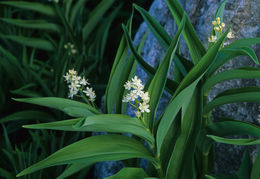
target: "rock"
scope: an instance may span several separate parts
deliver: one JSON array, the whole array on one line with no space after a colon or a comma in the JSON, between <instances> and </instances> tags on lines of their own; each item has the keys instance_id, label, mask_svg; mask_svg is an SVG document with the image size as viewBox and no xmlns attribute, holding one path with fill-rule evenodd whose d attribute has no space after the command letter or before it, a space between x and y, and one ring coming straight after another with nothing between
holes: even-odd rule
<instances>
[{"instance_id":1,"label":"rock","mask_svg":"<svg viewBox=\"0 0 260 179\"><path fill-rule=\"evenodd\" d=\"M259 26L260 12L259 14L260 4L257 0L227 0L224 17L224 21L227 26L231 25L233 31L236 39L260 36ZM219 0L210 0L206 1L196 0L179 0L189 17L199 37L206 47L208 42L207 42L211 29L211 21L213 20L214 14L220 2ZM232 173L238 170L244 147L230 145L218 144L216 146L216 159L214 173L218 173L227 174ZM238 103L236 104L230 104L222 106L213 111L213 120L216 120L220 117L230 117L239 120L251 122L257 124L256 120L259 112L256 104L248 103ZM168 8L165 0L154 0L149 12L165 29L172 38L177 31L177 27ZM165 55L165 51L159 44L151 32L150 31L141 54L148 63L153 66L157 66L164 56ZM245 86L260 86L260 80L230 80L217 85L212 89L209 95L209 100L211 100L220 92L227 89ZM247 57L240 57L232 60L218 70L221 71L242 66L255 66L253 62ZM147 29L147 25L144 22L140 27L134 39L134 45L138 44L143 36ZM158 115L164 110L170 98L170 94L164 93L158 109ZM181 40L181 52L190 60L190 56L188 50L183 38ZM136 73L144 82L147 76L141 68L138 68ZM255 45L254 48L257 55L259 58L260 52L259 45ZM250 147L251 151L256 154L254 147ZM170 71L169 77L173 76L173 70ZM129 115L133 115L130 111ZM103 169L102 172L106 173ZM97 178L103 178L101 176Z\"/></svg>"},{"instance_id":2,"label":"rock","mask_svg":"<svg viewBox=\"0 0 260 179\"><path fill-rule=\"evenodd\" d=\"M235 35L235 39L254 37L259 37L259 27L260 12L259 14L260 4L255 0L227 0L224 16L224 21L228 27L230 24ZM211 22L214 16L215 11L221 1L211 0L206 1L194 0L181 0L180 2L188 15L199 37L205 46L207 46L207 40L211 30ZM238 170L244 148L245 147L221 144L216 144L216 161L214 171L214 173L232 173ZM239 103L235 104L230 104L222 106L213 111L213 120L216 120L220 117L230 117L237 120L241 120L251 122L257 124L256 120L259 112L256 104L248 103ZM150 9L149 12L165 29L169 33L171 37L176 33L177 27L167 6L165 0L155 0ZM150 32L141 55L150 65L157 66L164 56L165 52L153 35ZM209 100L211 100L219 93L224 90L231 88L236 88L244 86L260 86L260 80L230 80L214 86L209 95ZM257 66L247 57L239 57L228 62L225 66L221 67L218 71L226 70L242 66ZM135 44L138 44L143 35L147 29L147 25L143 23L140 28L135 37ZM189 53L183 39L181 41L181 51L186 57L190 59ZM159 113L163 111L169 99L167 99L168 94L164 94L165 97L162 100L159 109ZM138 68L137 75L141 77L145 77L144 71L140 68ZM255 45L254 49L258 57L260 54L259 45ZM168 76L172 78L172 71ZM251 151L254 150L254 147L250 147Z\"/></svg>"}]
</instances>

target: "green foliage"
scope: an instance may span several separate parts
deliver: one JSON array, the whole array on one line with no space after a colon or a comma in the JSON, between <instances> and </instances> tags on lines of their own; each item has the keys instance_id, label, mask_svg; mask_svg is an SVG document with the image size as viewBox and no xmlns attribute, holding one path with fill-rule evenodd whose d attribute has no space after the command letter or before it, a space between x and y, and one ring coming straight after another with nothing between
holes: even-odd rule
<instances>
[{"instance_id":1,"label":"green foliage","mask_svg":"<svg viewBox=\"0 0 260 179\"><path fill-rule=\"evenodd\" d=\"M96 106L62 98L50 97L15 99L17 101L34 104L59 110L74 118L65 120L36 124L24 125L25 128L36 129L47 129L78 132L92 131L109 132L105 135L87 137L60 149L48 157L22 170L17 176L22 176L53 166L68 165L58 178L63 178L71 175L83 169L89 169L92 164L103 161L110 161L132 159L126 161L138 163L134 166L128 166L110 178L134 178L138 177L175 179L198 178L237 178L245 177L257 178L259 174L259 153L253 165L246 150L241 166L237 174L231 176L219 175L210 175L214 162L214 143L218 142L235 145L260 145L260 128L253 124L229 119L213 122L210 117L212 110L222 105L238 102L260 102L260 92L258 87L246 87L227 90L219 94L212 100L208 102L208 93L213 86L223 81L233 79L244 79L259 78L259 68L245 67L226 71L215 74L216 70L231 59L241 55L249 56L255 64L260 64L254 51L248 46L260 43L258 38L245 39L236 41L224 47L223 46L230 28L218 35L216 43L211 43L208 50L203 46L183 9L177 1L167 0L168 5L179 28L172 40L160 24L143 9L135 4L134 7L142 16L153 34L167 51L165 56L157 69L147 64L140 54L146 38L147 32L136 49L131 39L133 13L127 25L123 27L124 34L121 40L110 75L105 95L104 114L99 111ZM76 25L76 15L84 1L78 1L71 9L72 1L66 1L65 16L62 9L54 3L55 16L63 25L67 36L63 40L70 38L74 44L78 36L84 37L75 44L76 48L79 52L77 56L79 60L75 62L77 71L84 63L84 55L89 53L89 49L93 49L88 42L92 37L87 29L97 29L97 22L113 2L103 0L90 14L96 18L91 19L83 26L78 29ZM126 107L122 100L127 91L123 89L124 82L133 77L137 63L147 72L149 78L144 88L150 95L149 110L135 118L124 115ZM172 95L171 100L159 118L155 118L160 99L165 89ZM193 62L186 60L178 51L179 38L182 34L188 46ZM66 65L61 69L54 69L54 74L58 74L59 79L55 81L60 83L67 67L71 67L72 60L63 61ZM37 81L49 96L55 96L53 92L38 75ZM168 75L172 60L179 74L175 73L176 81L168 79ZM224 8L226 1L222 1L214 16L223 19ZM149 162L147 170L140 169L137 158L146 158ZM13 64L19 65L19 61L10 53L0 48ZM24 113L19 113L4 119L1 121L13 121L19 115L23 118ZM232 139L227 137L233 135L248 135L256 138L246 138ZM55 48L63 48L63 42L58 45L51 39L51 35L47 37ZM45 6L36 11L52 16ZM4 68L13 70L8 61L1 63ZM47 68L41 69L48 75L49 64L45 64ZM19 88L18 92L31 87L32 84L23 88ZM72 11L72 19L68 18L70 8ZM26 4L18 4L19 8L25 8ZM24 64L30 64L29 60L24 60ZM4 170L5 176L9 175L8 171ZM120 133L126 133L131 135L125 136ZM14 21L3 20L13 24ZM131 103L139 111L136 100L136 106ZM127 55L130 49L132 55ZM71 32L75 27L76 33ZM36 2L33 6L40 6ZM12 5L4 1L4 4ZM35 78L37 73L33 72ZM18 21L14 23L22 23ZM11 145L7 143L7 147Z\"/></svg>"}]
</instances>

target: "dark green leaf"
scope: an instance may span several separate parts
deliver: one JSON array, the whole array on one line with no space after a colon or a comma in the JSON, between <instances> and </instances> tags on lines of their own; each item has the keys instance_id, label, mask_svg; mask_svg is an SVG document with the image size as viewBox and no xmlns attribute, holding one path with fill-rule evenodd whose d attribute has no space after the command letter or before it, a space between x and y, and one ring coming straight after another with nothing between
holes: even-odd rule
<instances>
[{"instance_id":1,"label":"dark green leaf","mask_svg":"<svg viewBox=\"0 0 260 179\"><path fill-rule=\"evenodd\" d=\"M104 178L107 179L142 179L146 177L147 177L147 175L142 168L134 168L126 167L128 168L124 168L119 171L119 172L112 176Z\"/></svg>"}]
</instances>

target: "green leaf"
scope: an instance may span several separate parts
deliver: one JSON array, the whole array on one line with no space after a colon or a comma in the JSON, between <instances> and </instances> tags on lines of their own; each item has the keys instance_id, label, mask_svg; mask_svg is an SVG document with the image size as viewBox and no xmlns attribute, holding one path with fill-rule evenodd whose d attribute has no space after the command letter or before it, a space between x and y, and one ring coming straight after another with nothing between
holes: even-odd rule
<instances>
[{"instance_id":1,"label":"green leaf","mask_svg":"<svg viewBox=\"0 0 260 179\"><path fill-rule=\"evenodd\" d=\"M100 21L100 20L105 13L113 3L116 0L102 0L94 10L93 10L89 16L90 17L92 17L88 20L87 24L85 24L82 30L83 40L84 41L86 41L88 37L92 32L96 26Z\"/></svg>"},{"instance_id":2,"label":"green leaf","mask_svg":"<svg viewBox=\"0 0 260 179\"><path fill-rule=\"evenodd\" d=\"M103 114L99 115L96 115L90 116L85 119L83 118L67 120L60 121L48 123L36 124L22 126L26 128L39 129L50 129L70 131L91 131L119 133L129 133L140 137L144 139L152 144L154 144L154 139L152 135L146 128L140 120L136 118L132 118L128 116L119 114Z\"/></svg>"},{"instance_id":3,"label":"green leaf","mask_svg":"<svg viewBox=\"0 0 260 179\"><path fill-rule=\"evenodd\" d=\"M142 16L149 28L156 37L157 40L158 38L159 43L166 49L168 49L172 40L171 38L161 25L152 17L149 13L139 6L135 4L134 5L134 6L139 12Z\"/></svg>"},{"instance_id":4,"label":"green leaf","mask_svg":"<svg viewBox=\"0 0 260 179\"><path fill-rule=\"evenodd\" d=\"M202 123L202 115L201 117L202 112L201 110L202 106L202 102L201 100L202 96L199 86L192 93L192 97L190 101L182 106L182 110L181 129L180 134L176 141L172 154L168 163L166 174L166 179L192 178L196 178L194 159L194 154L198 136L199 136L201 123Z\"/></svg>"},{"instance_id":5,"label":"green leaf","mask_svg":"<svg viewBox=\"0 0 260 179\"><path fill-rule=\"evenodd\" d=\"M241 68L234 69L226 71L225 71L218 73L215 75L207 79L204 84L203 87L204 94L206 94L207 95L211 88L218 83L219 83L226 80L237 79L247 79L260 78L260 70L259 68L249 67L243 68L243 67Z\"/></svg>"},{"instance_id":6,"label":"green leaf","mask_svg":"<svg viewBox=\"0 0 260 179\"><path fill-rule=\"evenodd\" d=\"M70 176L78 172L79 171L84 169L85 170L90 170L90 166L87 162L87 164L83 163L74 163L76 164L72 164L68 166L62 174L57 177L57 179L62 179Z\"/></svg>"},{"instance_id":7,"label":"green leaf","mask_svg":"<svg viewBox=\"0 0 260 179\"><path fill-rule=\"evenodd\" d=\"M254 44L259 44L260 42L260 37L257 37L253 38L249 38L239 39L224 47L226 48L223 49L236 48L247 47Z\"/></svg>"},{"instance_id":8,"label":"green leaf","mask_svg":"<svg viewBox=\"0 0 260 179\"><path fill-rule=\"evenodd\" d=\"M219 122L215 122L210 124L206 126L207 132L208 134L220 136L241 135L249 135L254 136L260 138L260 127L257 126L253 124L241 121L233 120L227 120L225 121Z\"/></svg>"},{"instance_id":9,"label":"green leaf","mask_svg":"<svg viewBox=\"0 0 260 179\"><path fill-rule=\"evenodd\" d=\"M260 169L259 171L260 165L260 148L259 148L257 156L254 162L253 167L251 173L250 179L259 179L260 173Z\"/></svg>"},{"instance_id":10,"label":"green leaf","mask_svg":"<svg viewBox=\"0 0 260 179\"><path fill-rule=\"evenodd\" d=\"M260 139L232 139L224 138L212 135L206 135L210 138L217 142L222 143L236 145L253 145L260 144Z\"/></svg>"},{"instance_id":11,"label":"green leaf","mask_svg":"<svg viewBox=\"0 0 260 179\"><path fill-rule=\"evenodd\" d=\"M47 167L66 164L83 163L87 164L87 163L91 164L102 161L107 161L122 160L132 158L145 158L153 162L156 162L151 153L143 144L136 140L126 136L118 135L101 135L99 136L95 136L83 139L70 145L63 148L54 153L45 159L25 169L16 176L19 177L36 171Z\"/></svg>"},{"instance_id":12,"label":"green leaf","mask_svg":"<svg viewBox=\"0 0 260 179\"><path fill-rule=\"evenodd\" d=\"M198 78L206 73L212 63L214 63L214 60L216 56L218 53L220 47L224 40L226 36L229 31L229 28L221 37L207 52L202 58L189 72L182 81L175 92L172 99L182 90L189 85Z\"/></svg>"},{"instance_id":13,"label":"green leaf","mask_svg":"<svg viewBox=\"0 0 260 179\"><path fill-rule=\"evenodd\" d=\"M84 8L84 4L85 4L87 0L78 0L73 7L71 12L70 19L70 24L73 26L75 24L75 20L78 14L79 13L80 13L81 8Z\"/></svg>"},{"instance_id":14,"label":"green leaf","mask_svg":"<svg viewBox=\"0 0 260 179\"><path fill-rule=\"evenodd\" d=\"M240 167L238 173L238 179L243 179L248 178L248 179L250 178L250 174L252 169L252 164L249 151L247 147L245 151L244 151Z\"/></svg>"},{"instance_id":15,"label":"green leaf","mask_svg":"<svg viewBox=\"0 0 260 179\"><path fill-rule=\"evenodd\" d=\"M53 23L50 23L44 20L26 20L20 19L4 18L0 18L1 21L14 25L27 28L35 29L48 30L56 32L60 33L59 32L61 31L61 27Z\"/></svg>"},{"instance_id":16,"label":"green leaf","mask_svg":"<svg viewBox=\"0 0 260 179\"><path fill-rule=\"evenodd\" d=\"M170 46L166 53L166 54L164 58L156 72L152 80L150 86L149 84L148 92L150 96L150 103L149 101L150 108L150 113L144 113L144 120L147 126L151 129L153 129L153 124L155 117L156 111L165 86L167 78L171 63L177 47L177 45L179 41L180 35L184 27L185 21L186 21L186 17L184 16L181 24L173 40L172 41Z\"/></svg>"},{"instance_id":17,"label":"green leaf","mask_svg":"<svg viewBox=\"0 0 260 179\"><path fill-rule=\"evenodd\" d=\"M135 49L130 36L126 28L123 25L124 34L131 51L135 58L138 62L140 64L150 77L153 77L155 75L156 71L154 68L144 61L142 57L139 55ZM178 85L178 82L175 81L168 78L166 84L167 89L172 93L174 92Z\"/></svg>"},{"instance_id":18,"label":"green leaf","mask_svg":"<svg viewBox=\"0 0 260 179\"><path fill-rule=\"evenodd\" d=\"M200 59L206 54L206 50L202 43L199 39L189 19L187 19L183 33L184 38L188 46L194 64L197 64ZM181 20L182 18L184 13L186 14L184 10L178 1L172 0L168 0L166 1L171 12L178 26L180 26Z\"/></svg>"},{"instance_id":19,"label":"green leaf","mask_svg":"<svg viewBox=\"0 0 260 179\"><path fill-rule=\"evenodd\" d=\"M199 81L202 77L203 76L201 76L191 84L180 92L169 104L166 108L164 112L158 127L156 136L157 148L158 154L161 150L162 144L167 133L171 126L171 125L180 109L184 107L184 105L188 104L190 101L193 93Z\"/></svg>"},{"instance_id":20,"label":"green leaf","mask_svg":"<svg viewBox=\"0 0 260 179\"><path fill-rule=\"evenodd\" d=\"M134 4L134 6L140 13L144 19L149 28L152 32L161 45L167 50L169 47L172 40L171 38L161 25L146 11L142 8ZM184 76L187 74L187 71L183 63L183 58L180 59L180 55L176 53L176 55L175 55L173 60L180 70Z\"/></svg>"},{"instance_id":21,"label":"green leaf","mask_svg":"<svg viewBox=\"0 0 260 179\"><path fill-rule=\"evenodd\" d=\"M85 117L90 116L95 114L99 114L101 113L91 106L84 103L79 102L72 100L62 98L52 97L44 97L40 98L27 98L13 99L20 102L22 102L29 103L43 106L60 110L64 112L70 116L77 117Z\"/></svg>"},{"instance_id":22,"label":"green leaf","mask_svg":"<svg viewBox=\"0 0 260 179\"><path fill-rule=\"evenodd\" d=\"M247 87L243 88L240 88L227 90L221 93L217 96L204 107L204 111L203 112L204 114L208 114L211 110L221 105L232 103L241 102L259 102L260 100L260 88L256 87Z\"/></svg>"},{"instance_id":23,"label":"green leaf","mask_svg":"<svg viewBox=\"0 0 260 179\"><path fill-rule=\"evenodd\" d=\"M21 111L13 113L0 119L0 123L3 123L16 121L27 120L25 121L31 120L35 120L48 121L52 121L53 119L53 117L45 112L30 110L23 110L25 111Z\"/></svg>"},{"instance_id":24,"label":"green leaf","mask_svg":"<svg viewBox=\"0 0 260 179\"><path fill-rule=\"evenodd\" d=\"M257 64L258 64L258 60L256 55L253 49L252 49L248 47L240 47L238 48L225 48L219 51L218 55L217 55L214 63L210 68L207 73L207 76L211 76L217 69L223 65L229 60L236 57L243 55L248 56Z\"/></svg>"},{"instance_id":25,"label":"green leaf","mask_svg":"<svg viewBox=\"0 0 260 179\"><path fill-rule=\"evenodd\" d=\"M135 168L131 167L128 167L121 169L119 172L112 176L104 178L107 179L142 179L146 177L147 177L147 175L142 168Z\"/></svg>"},{"instance_id":26,"label":"green leaf","mask_svg":"<svg viewBox=\"0 0 260 179\"><path fill-rule=\"evenodd\" d=\"M50 16L55 17L56 15L56 14L53 8L49 6L39 3L35 2L18 1L3 1L1 2L0 3L0 4L7 5L23 9L27 10L31 10L37 12Z\"/></svg>"},{"instance_id":27,"label":"green leaf","mask_svg":"<svg viewBox=\"0 0 260 179\"><path fill-rule=\"evenodd\" d=\"M22 45L29 46L35 48L37 48L49 51L53 51L54 49L54 47L50 41L42 39L28 37L20 36L10 35L6 35L0 34L1 39L2 38L5 38L16 42L21 44Z\"/></svg>"}]
</instances>

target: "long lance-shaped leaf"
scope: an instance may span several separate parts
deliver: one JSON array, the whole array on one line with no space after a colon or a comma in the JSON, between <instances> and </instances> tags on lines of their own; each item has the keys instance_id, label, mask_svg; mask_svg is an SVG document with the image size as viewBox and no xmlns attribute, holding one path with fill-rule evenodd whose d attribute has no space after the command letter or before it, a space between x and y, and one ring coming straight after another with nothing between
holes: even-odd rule
<instances>
[{"instance_id":1,"label":"long lance-shaped leaf","mask_svg":"<svg viewBox=\"0 0 260 179\"><path fill-rule=\"evenodd\" d=\"M145 158L155 163L157 162L153 157L151 153L143 144L136 140L122 135L102 135L98 136L95 136L84 139L74 143L59 150L45 159L25 169L16 176L19 177L36 171L45 168L52 166L67 164L80 163L87 163L91 164L102 161L107 161L122 160L132 158Z\"/></svg>"},{"instance_id":2,"label":"long lance-shaped leaf","mask_svg":"<svg viewBox=\"0 0 260 179\"><path fill-rule=\"evenodd\" d=\"M188 46L194 64L198 63L199 60L206 54L206 50L202 43L199 39L192 25L189 20L190 19L187 19L185 27L183 33L184 38ZM174 0L168 0L166 1L171 12L178 26L180 25L182 17L185 12L181 5L180 5L178 1Z\"/></svg>"},{"instance_id":3,"label":"long lance-shaped leaf","mask_svg":"<svg viewBox=\"0 0 260 179\"><path fill-rule=\"evenodd\" d=\"M260 170L259 172L260 164L260 147L259 147L257 156L253 165L253 167L251 173L250 179L258 179L260 175Z\"/></svg>"},{"instance_id":4,"label":"long lance-shaped leaf","mask_svg":"<svg viewBox=\"0 0 260 179\"><path fill-rule=\"evenodd\" d=\"M236 48L225 48L219 51L218 55L216 56L215 63L211 66L206 75L207 76L211 76L217 69L223 65L229 60L236 57L244 55L249 57L257 64L259 64L258 59L253 49L248 47L238 47Z\"/></svg>"},{"instance_id":5,"label":"long lance-shaped leaf","mask_svg":"<svg viewBox=\"0 0 260 179\"><path fill-rule=\"evenodd\" d=\"M79 102L67 99L54 97L44 97L40 98L29 98L13 99L20 102L22 102L29 103L43 106L60 110L71 116L76 117L85 117L90 116L95 114L99 114L101 113L91 106L84 103Z\"/></svg>"},{"instance_id":6,"label":"long lance-shaped leaf","mask_svg":"<svg viewBox=\"0 0 260 179\"><path fill-rule=\"evenodd\" d=\"M138 62L143 68L147 73L149 76L153 77L156 72L156 70L151 66L147 63L145 61L137 52L134 47L131 37L130 37L128 32L126 28L123 25L124 34L125 36L130 49L133 54L135 58ZM168 78L166 84L167 89L172 93L175 91L178 85L178 82L175 81Z\"/></svg>"},{"instance_id":7,"label":"long lance-shaped leaf","mask_svg":"<svg viewBox=\"0 0 260 179\"><path fill-rule=\"evenodd\" d=\"M260 138L260 127L257 126L253 124L246 122L234 120L226 120L228 121L216 122L215 122L206 126L207 133L211 135L221 136L240 135L251 135Z\"/></svg>"},{"instance_id":8,"label":"long lance-shaped leaf","mask_svg":"<svg viewBox=\"0 0 260 179\"><path fill-rule=\"evenodd\" d=\"M55 10L51 7L40 3L34 2L18 1L4 1L0 2L0 4L7 5L23 9L35 11L49 16L55 17L56 15Z\"/></svg>"},{"instance_id":9,"label":"long lance-shaped leaf","mask_svg":"<svg viewBox=\"0 0 260 179\"><path fill-rule=\"evenodd\" d=\"M134 5L135 9L137 9L142 16L149 28L156 37L161 45L166 49L168 49L172 40L171 38L161 25L145 10L139 6L135 4Z\"/></svg>"},{"instance_id":10,"label":"long lance-shaped leaf","mask_svg":"<svg viewBox=\"0 0 260 179\"><path fill-rule=\"evenodd\" d=\"M116 90L115 86L120 86L118 85L120 78L120 76L122 72L124 64L125 64L125 60L127 57L128 49L126 40L124 36L125 35L123 35L120 42L116 55L110 74L109 79L106 90L105 95L105 113L112 113L115 102L115 97L117 89ZM130 32L131 30L132 25L133 11L132 13L127 24L127 26L129 29Z\"/></svg>"},{"instance_id":11,"label":"long lance-shaped leaf","mask_svg":"<svg viewBox=\"0 0 260 179\"><path fill-rule=\"evenodd\" d=\"M134 5L134 6L140 13L144 19L149 28L152 32L161 45L167 50L169 47L172 39L171 38L161 25L144 9L138 6L139 5ZM177 51L175 56L173 60L178 68L184 77L187 73L187 69L185 67L185 66L181 60L177 55Z\"/></svg>"},{"instance_id":12,"label":"long lance-shaped leaf","mask_svg":"<svg viewBox=\"0 0 260 179\"><path fill-rule=\"evenodd\" d=\"M183 105L188 106L183 108L183 112L186 107L185 113L182 115L180 136L178 138L176 142L170 159L167 167L166 176L167 179L192 178L195 178L193 171L194 163L193 165L194 155L195 149L199 133L202 120L201 121L202 111L201 112L202 104L202 100L201 102L202 96L201 89L197 86L192 95L192 97L189 103Z\"/></svg>"},{"instance_id":13,"label":"long lance-shaped leaf","mask_svg":"<svg viewBox=\"0 0 260 179\"><path fill-rule=\"evenodd\" d=\"M86 118L73 119L47 123L27 125L22 126L26 128L39 129L50 129L54 130L77 131L91 131L106 132L110 132L115 133L113 132L122 133L130 133L134 135L138 136L144 139L152 144L154 143L154 139L152 135L148 131L141 121L136 118L132 118L128 116L124 115L114 114L106 114L102 115L96 115L90 116Z\"/></svg>"},{"instance_id":14,"label":"long lance-shaped leaf","mask_svg":"<svg viewBox=\"0 0 260 179\"><path fill-rule=\"evenodd\" d=\"M254 44L259 44L260 42L260 37L256 37L254 38L246 38L237 40L226 46L225 47L224 49L229 49L229 48L231 49L244 47L248 47Z\"/></svg>"},{"instance_id":15,"label":"long lance-shaped leaf","mask_svg":"<svg viewBox=\"0 0 260 179\"><path fill-rule=\"evenodd\" d=\"M104 178L107 179L124 179L122 178L127 179L139 179L147 177L147 175L142 168L135 168L131 167L128 167L121 169L119 172L112 176Z\"/></svg>"},{"instance_id":16,"label":"long lance-shaped leaf","mask_svg":"<svg viewBox=\"0 0 260 179\"><path fill-rule=\"evenodd\" d=\"M200 77L187 87L178 94L169 104L164 112L158 127L156 136L157 148L158 154L159 154L161 150L162 144L166 135L172 124L177 114L182 107L190 102L191 98L196 86L201 78L203 77L201 75Z\"/></svg>"},{"instance_id":17,"label":"long lance-shaped leaf","mask_svg":"<svg viewBox=\"0 0 260 179\"><path fill-rule=\"evenodd\" d=\"M240 102L259 102L260 100L260 88L256 87L246 87L244 88L239 88L235 89L227 90L223 92L217 96L204 107L204 115L206 115L213 109L219 106L226 104Z\"/></svg>"},{"instance_id":18,"label":"long lance-shaped leaf","mask_svg":"<svg viewBox=\"0 0 260 179\"><path fill-rule=\"evenodd\" d=\"M153 79L152 80L150 86L149 84L148 92L150 96L150 103L149 101L150 107L150 113L144 113L144 120L147 126L151 129L153 129L153 124L155 117L156 111L165 86L168 74L173 57L177 48L177 44L178 44L181 33L184 27L186 21L186 17L184 16L181 24L168 50L167 50L165 58L164 58L155 74Z\"/></svg>"},{"instance_id":19,"label":"long lance-shaped leaf","mask_svg":"<svg viewBox=\"0 0 260 179\"><path fill-rule=\"evenodd\" d=\"M56 24L48 22L44 20L26 20L20 19L4 18L0 18L1 21L14 25L27 28L36 29L48 30L56 32L60 33L59 32L61 31L61 27Z\"/></svg>"},{"instance_id":20,"label":"long lance-shaped leaf","mask_svg":"<svg viewBox=\"0 0 260 179\"><path fill-rule=\"evenodd\" d=\"M216 136L212 135L206 135L210 138L217 142L226 144L239 145L255 145L260 144L260 139L230 139Z\"/></svg>"},{"instance_id":21,"label":"long lance-shaped leaf","mask_svg":"<svg viewBox=\"0 0 260 179\"><path fill-rule=\"evenodd\" d=\"M226 80L237 79L247 79L260 78L260 72L259 68L249 67L241 67L243 68L239 68L226 71L221 72L207 79L203 86L203 88L204 94L208 94L208 93L212 87L218 83L219 83Z\"/></svg>"},{"instance_id":22,"label":"long lance-shaped leaf","mask_svg":"<svg viewBox=\"0 0 260 179\"><path fill-rule=\"evenodd\" d=\"M57 177L57 179L63 179L72 175L84 169L85 172L86 170L89 171L91 167L87 162L87 164L83 163L74 163L76 164L72 164L68 166L62 174Z\"/></svg>"},{"instance_id":23,"label":"long lance-shaped leaf","mask_svg":"<svg viewBox=\"0 0 260 179\"><path fill-rule=\"evenodd\" d=\"M251 172L252 168L252 163L250 155L248 148L246 148L243 154L239 170L237 174L238 175L238 179L242 179L247 178L249 179L250 177Z\"/></svg>"},{"instance_id":24,"label":"long lance-shaped leaf","mask_svg":"<svg viewBox=\"0 0 260 179\"><path fill-rule=\"evenodd\" d=\"M102 0L98 5L91 13L89 16L90 17L91 17L87 23L88 24L85 24L82 30L83 41L87 40L88 37L94 29L102 17L109 8L113 3L116 0Z\"/></svg>"},{"instance_id":25,"label":"long lance-shaped leaf","mask_svg":"<svg viewBox=\"0 0 260 179\"><path fill-rule=\"evenodd\" d=\"M120 87L118 88L118 92L116 97L117 101L116 100L115 111L117 113L122 113L123 108L122 105L122 100L125 90L123 87L124 83L131 78L136 70L137 64L137 63L135 60L133 55L131 54L129 58L124 67L124 69L121 74L120 76L121 76L119 85L121 88ZM144 35L142 39L137 48L138 53L140 53L143 48L145 42L148 34L148 30Z\"/></svg>"},{"instance_id":26,"label":"long lance-shaped leaf","mask_svg":"<svg viewBox=\"0 0 260 179\"><path fill-rule=\"evenodd\" d=\"M229 31L229 28L221 37L217 42L217 43L212 46L202 58L190 71L185 77L180 84L174 94L172 99L174 99L174 98L178 93L189 85L203 74L204 75L207 71L212 63L214 63L214 60L216 56L218 53L220 47L224 40L226 36Z\"/></svg>"},{"instance_id":27,"label":"long lance-shaped leaf","mask_svg":"<svg viewBox=\"0 0 260 179\"><path fill-rule=\"evenodd\" d=\"M1 38L5 38L16 42L26 46L31 46L29 47L37 48L49 51L53 51L54 50L54 46L53 45L50 41L42 39L36 38L27 37L21 36L10 35L6 35L0 34L0 36Z\"/></svg>"}]
</instances>

